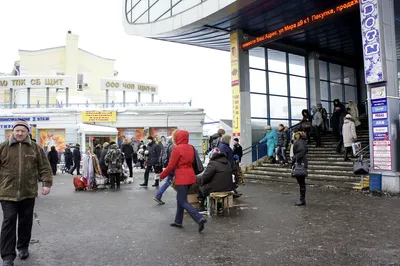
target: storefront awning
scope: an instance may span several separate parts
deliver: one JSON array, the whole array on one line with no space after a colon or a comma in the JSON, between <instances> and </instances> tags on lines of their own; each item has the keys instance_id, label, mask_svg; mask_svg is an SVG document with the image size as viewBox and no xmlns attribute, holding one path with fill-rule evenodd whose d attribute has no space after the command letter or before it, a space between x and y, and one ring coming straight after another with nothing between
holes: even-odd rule
<instances>
[{"instance_id":1,"label":"storefront awning","mask_svg":"<svg viewBox=\"0 0 400 266\"><path fill-rule=\"evenodd\" d=\"M107 136L112 135L116 135L118 134L118 130L116 128L112 127L103 126L87 124L79 124L78 131L80 133L85 133L86 135Z\"/></svg>"}]
</instances>

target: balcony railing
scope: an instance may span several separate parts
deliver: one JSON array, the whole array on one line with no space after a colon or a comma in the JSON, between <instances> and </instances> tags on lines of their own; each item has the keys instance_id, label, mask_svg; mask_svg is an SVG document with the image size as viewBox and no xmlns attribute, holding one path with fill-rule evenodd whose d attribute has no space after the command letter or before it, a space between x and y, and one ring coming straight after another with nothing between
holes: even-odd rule
<instances>
[{"instance_id":1,"label":"balcony railing","mask_svg":"<svg viewBox=\"0 0 400 266\"><path fill-rule=\"evenodd\" d=\"M43 109L50 108L109 108L118 108L141 107L163 107L161 106L170 107L176 107L191 106L192 102L191 101L187 102L124 102L96 103L72 103L64 104L66 103L46 104L0 104L0 109L21 109L34 108L38 109L43 108Z\"/></svg>"},{"instance_id":2,"label":"balcony railing","mask_svg":"<svg viewBox=\"0 0 400 266\"><path fill-rule=\"evenodd\" d=\"M176 15L185 11L189 9L206 1L207 0L125 0L125 9L126 19L129 24L144 24L164 19Z\"/></svg>"}]
</instances>

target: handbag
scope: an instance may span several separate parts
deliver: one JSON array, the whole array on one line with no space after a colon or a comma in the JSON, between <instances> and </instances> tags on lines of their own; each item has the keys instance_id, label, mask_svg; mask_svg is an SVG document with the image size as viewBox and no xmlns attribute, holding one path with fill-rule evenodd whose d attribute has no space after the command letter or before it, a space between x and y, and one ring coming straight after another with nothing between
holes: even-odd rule
<instances>
[{"instance_id":1,"label":"handbag","mask_svg":"<svg viewBox=\"0 0 400 266\"><path fill-rule=\"evenodd\" d=\"M162 173L162 168L163 170L162 165L155 165L154 167L154 171L157 175L158 174Z\"/></svg>"},{"instance_id":2,"label":"handbag","mask_svg":"<svg viewBox=\"0 0 400 266\"><path fill-rule=\"evenodd\" d=\"M364 175L369 174L369 164L363 160L363 156L361 156L357 159L358 160L354 162L353 167L353 173L359 175Z\"/></svg>"},{"instance_id":3,"label":"handbag","mask_svg":"<svg viewBox=\"0 0 400 266\"><path fill-rule=\"evenodd\" d=\"M305 163L298 163L297 158L298 157L296 157L294 165L293 164L291 173L292 177L307 177L308 175L308 171L304 164Z\"/></svg>"},{"instance_id":4,"label":"handbag","mask_svg":"<svg viewBox=\"0 0 400 266\"><path fill-rule=\"evenodd\" d=\"M192 147L194 151L194 160L192 164L192 165L195 175L198 175L204 171L204 167L202 163L199 155L196 149L192 146Z\"/></svg>"}]
</instances>

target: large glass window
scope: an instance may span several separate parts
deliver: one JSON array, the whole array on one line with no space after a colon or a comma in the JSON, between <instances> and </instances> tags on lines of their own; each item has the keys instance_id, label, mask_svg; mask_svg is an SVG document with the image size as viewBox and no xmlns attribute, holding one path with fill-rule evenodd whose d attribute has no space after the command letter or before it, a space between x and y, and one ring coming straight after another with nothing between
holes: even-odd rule
<instances>
[{"instance_id":1,"label":"large glass window","mask_svg":"<svg viewBox=\"0 0 400 266\"><path fill-rule=\"evenodd\" d=\"M283 126L288 126L289 124L289 120L281 120L271 119L270 125L272 128L273 129L277 130L278 126L281 124L285 125Z\"/></svg>"},{"instance_id":2,"label":"large glass window","mask_svg":"<svg viewBox=\"0 0 400 266\"><path fill-rule=\"evenodd\" d=\"M306 78L298 77L294 76L290 76L290 95L296 97L307 98L307 91L306 82Z\"/></svg>"},{"instance_id":3,"label":"large glass window","mask_svg":"<svg viewBox=\"0 0 400 266\"><path fill-rule=\"evenodd\" d=\"M330 83L331 89L331 101L335 101L333 100L338 99L342 102L344 101L343 96L343 86L342 84Z\"/></svg>"},{"instance_id":4,"label":"large glass window","mask_svg":"<svg viewBox=\"0 0 400 266\"><path fill-rule=\"evenodd\" d=\"M323 80L328 80L328 76L327 63L323 61L319 61L319 69L320 79Z\"/></svg>"},{"instance_id":5,"label":"large glass window","mask_svg":"<svg viewBox=\"0 0 400 266\"><path fill-rule=\"evenodd\" d=\"M342 83L341 66L336 64L331 64L330 62L329 67L330 81L338 83Z\"/></svg>"},{"instance_id":6,"label":"large glass window","mask_svg":"<svg viewBox=\"0 0 400 266\"><path fill-rule=\"evenodd\" d=\"M305 61L305 57L291 54L289 54L289 73L293 75L306 76L306 70Z\"/></svg>"},{"instance_id":7,"label":"large glass window","mask_svg":"<svg viewBox=\"0 0 400 266\"><path fill-rule=\"evenodd\" d=\"M270 110L271 114L270 116L271 118L288 119L289 116L288 111L288 98L286 97L274 96L270 96L270 100L271 106Z\"/></svg>"},{"instance_id":8,"label":"large glass window","mask_svg":"<svg viewBox=\"0 0 400 266\"><path fill-rule=\"evenodd\" d=\"M273 73L274 72L269 72L269 94L282 95L287 96L288 93L287 88L287 75L283 74Z\"/></svg>"},{"instance_id":9,"label":"large glass window","mask_svg":"<svg viewBox=\"0 0 400 266\"><path fill-rule=\"evenodd\" d=\"M260 47L256 47L258 48L252 49L249 52L249 64L250 68L255 68L265 70L266 68L265 53L265 49Z\"/></svg>"},{"instance_id":10,"label":"large glass window","mask_svg":"<svg viewBox=\"0 0 400 266\"><path fill-rule=\"evenodd\" d=\"M345 102L347 103L351 100L355 102L357 102L356 95L356 88L355 86L351 86L345 85Z\"/></svg>"},{"instance_id":11,"label":"large glass window","mask_svg":"<svg viewBox=\"0 0 400 266\"><path fill-rule=\"evenodd\" d=\"M321 100L324 100L329 101L329 87L328 82L324 81L320 81L320 86Z\"/></svg>"},{"instance_id":12,"label":"large glass window","mask_svg":"<svg viewBox=\"0 0 400 266\"><path fill-rule=\"evenodd\" d=\"M343 68L344 74L344 84L355 85L357 84L356 80L355 69L346 67Z\"/></svg>"},{"instance_id":13,"label":"large glass window","mask_svg":"<svg viewBox=\"0 0 400 266\"><path fill-rule=\"evenodd\" d=\"M302 118L302 110L304 109L308 109L308 104L306 99L302 99L292 98L291 101L291 112L292 120L301 120ZM293 121L293 125L297 123L299 121Z\"/></svg>"},{"instance_id":14,"label":"large glass window","mask_svg":"<svg viewBox=\"0 0 400 266\"><path fill-rule=\"evenodd\" d=\"M268 49L268 69L269 71L273 71L285 73L287 72L286 57L286 53L279 51Z\"/></svg>"},{"instance_id":15,"label":"large glass window","mask_svg":"<svg viewBox=\"0 0 400 266\"><path fill-rule=\"evenodd\" d=\"M267 96L262 94L252 94L250 95L251 107L251 117L255 117L262 118L267 117Z\"/></svg>"},{"instance_id":16,"label":"large glass window","mask_svg":"<svg viewBox=\"0 0 400 266\"><path fill-rule=\"evenodd\" d=\"M253 92L262 93L266 93L266 73L267 72L258 70L252 69L250 69L250 91Z\"/></svg>"}]
</instances>

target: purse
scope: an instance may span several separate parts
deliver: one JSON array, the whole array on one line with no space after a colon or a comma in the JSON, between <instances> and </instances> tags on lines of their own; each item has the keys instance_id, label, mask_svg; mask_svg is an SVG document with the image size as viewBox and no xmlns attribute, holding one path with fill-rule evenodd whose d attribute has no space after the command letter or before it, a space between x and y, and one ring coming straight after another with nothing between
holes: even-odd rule
<instances>
[{"instance_id":1,"label":"purse","mask_svg":"<svg viewBox=\"0 0 400 266\"><path fill-rule=\"evenodd\" d=\"M308 171L304 164L305 163L298 163L297 158L295 160L294 166L293 164L291 173L292 177L307 177L308 175Z\"/></svg>"},{"instance_id":2,"label":"purse","mask_svg":"<svg viewBox=\"0 0 400 266\"><path fill-rule=\"evenodd\" d=\"M192 146L192 147L194 151L194 160L192 164L192 165L195 175L198 175L204 171L204 167L202 163L199 155L196 149Z\"/></svg>"},{"instance_id":3,"label":"purse","mask_svg":"<svg viewBox=\"0 0 400 266\"><path fill-rule=\"evenodd\" d=\"M361 156L357 159L358 160L354 162L353 167L353 173L359 175L365 175L369 174L369 164L363 160L363 156Z\"/></svg>"}]
</instances>

